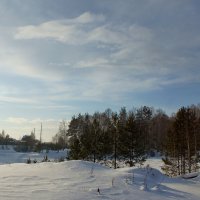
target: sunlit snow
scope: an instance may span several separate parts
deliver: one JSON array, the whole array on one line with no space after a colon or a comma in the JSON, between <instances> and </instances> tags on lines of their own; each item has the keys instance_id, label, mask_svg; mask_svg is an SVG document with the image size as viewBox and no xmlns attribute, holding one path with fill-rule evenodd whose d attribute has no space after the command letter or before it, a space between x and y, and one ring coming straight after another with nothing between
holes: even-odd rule
<instances>
[{"instance_id":1,"label":"sunlit snow","mask_svg":"<svg viewBox=\"0 0 200 200\"><path fill-rule=\"evenodd\" d=\"M122 200L137 199L150 199L154 200L177 199L190 199L195 200L200 199L200 178L198 177L191 179L184 179L180 177L174 178L170 178L166 176L161 172L160 167L162 163L161 159L149 159L147 162L149 166L141 168L137 167L133 168L123 168L115 170L91 162L83 161L52 162L62 156L67 152L54 152L50 151L47 155L53 161L33 164L25 164L26 160L29 156L32 159L38 158L38 163L42 158L44 154L22 154L15 152L12 150L0 150L0 199L14 199L25 200L23 199L61 200L65 199L72 200L85 199L89 200L104 199ZM15 163L11 163L12 159Z\"/></svg>"}]
</instances>

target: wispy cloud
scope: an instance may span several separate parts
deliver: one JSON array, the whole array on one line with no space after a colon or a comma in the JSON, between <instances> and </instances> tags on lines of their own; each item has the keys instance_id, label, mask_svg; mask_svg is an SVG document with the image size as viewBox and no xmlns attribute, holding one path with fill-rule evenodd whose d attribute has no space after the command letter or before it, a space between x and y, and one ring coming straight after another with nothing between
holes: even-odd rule
<instances>
[{"instance_id":1,"label":"wispy cloud","mask_svg":"<svg viewBox=\"0 0 200 200\"><path fill-rule=\"evenodd\" d=\"M113 91L111 96L120 95L122 91L140 91L160 89L168 84L181 84L188 64L195 61L191 58L187 59L177 53L180 49L181 44L186 45L184 41L177 46L171 41L167 42L167 40L160 41L160 38L167 37L164 32L164 36L155 29L135 23L120 23L118 24L110 22L105 15L86 12L74 18L50 21L45 22L37 25L31 25L18 28L14 38L18 40L37 39L52 39L64 44L69 49L68 45L76 46L77 54L79 51L77 46L82 46L84 51L79 58L75 58L69 62L50 62L49 66L43 67L48 73L58 73L58 77L68 77L69 82L77 78L77 82L73 83L66 91L69 99L77 98L77 90L79 94L78 98L89 98L93 97L99 99L100 97L104 98L106 94L110 93L108 88L113 88L113 84L118 85ZM171 75L176 73L181 70L178 79ZM96 52L90 55L91 47ZM33 69L39 71L39 68L35 67ZM194 76L190 70L190 77ZM163 48L166 44L168 48ZM83 72L84 68L88 72ZM171 82L167 77L171 77ZM41 75L42 73L37 73Z\"/></svg>"},{"instance_id":2,"label":"wispy cloud","mask_svg":"<svg viewBox=\"0 0 200 200\"><path fill-rule=\"evenodd\" d=\"M54 122L58 123L58 120L52 119L42 119L38 118L34 119L29 119L21 117L9 117L4 121L11 123L20 125L27 124L34 124L32 125L40 123L39 124L43 123L41 122L46 123L56 123Z\"/></svg>"},{"instance_id":3,"label":"wispy cloud","mask_svg":"<svg viewBox=\"0 0 200 200\"><path fill-rule=\"evenodd\" d=\"M97 15L86 12L76 18L71 19L50 21L41 24L37 26L31 25L18 28L16 35L15 33L15 38L18 39L40 39L51 38L56 40L62 42L70 44L84 44L88 39L86 27L88 28L88 24L96 23L104 21L104 16L102 15Z\"/></svg>"},{"instance_id":4,"label":"wispy cloud","mask_svg":"<svg viewBox=\"0 0 200 200\"><path fill-rule=\"evenodd\" d=\"M170 96L176 96L176 90L182 90L182 100L187 96L190 101L194 101L194 95L185 94L185 87L192 84L198 85L200 81L199 72L200 55L199 57L200 36L199 22L200 16L199 3L183 0L170 1L160 0L129 0L125 1L117 0L105 1L103 5L99 0L92 2L85 0L70 1L60 0L58 4L53 0L44 1L36 0L34 2L21 0L13 1L8 4L3 1L0 6L2 13L0 24L0 41L1 45L0 56L0 104L1 110L0 119L7 119L7 125L3 124L0 126L9 128L15 124L16 128L9 131L16 132L20 135L20 129L24 132L30 132L34 126L39 130L41 121L49 118L60 119L86 110L90 110L92 102L96 105L95 110L99 110L99 105L103 107L126 104L130 105L135 103L134 99L138 99L138 104L149 102L145 95L155 94L153 103L161 105L163 101L160 97L160 93ZM56 132L56 123L47 122L52 129L45 132ZM176 98L174 102L170 100L170 104L178 104ZM195 87L193 93L199 94ZM198 95L195 101L199 101Z\"/></svg>"},{"instance_id":5,"label":"wispy cloud","mask_svg":"<svg viewBox=\"0 0 200 200\"><path fill-rule=\"evenodd\" d=\"M140 81L136 76L145 71L150 71L144 62L144 58L150 53L149 48L153 40L153 31L148 28L134 24L115 24L109 23L103 15L92 14L88 12L72 19L58 20L46 22L41 24L22 27L18 28L15 39L44 39L51 38L67 45L80 46L80 45L84 46L85 51L83 55L85 54L87 59L81 57L70 62L57 63L53 62L50 63L51 68L49 70L53 67L64 67L60 72L61 75L65 74L69 74L69 83L71 78L76 79L77 76L77 82L73 83L67 90L69 98L76 98L78 90L78 98L91 98L96 96L96 98L104 98L104 95L110 93L108 88L113 87L113 83L121 85L114 90L117 93L121 93L122 89L119 88L128 88L132 90L140 90L146 81L142 80L143 84L134 82L134 80ZM90 50L90 45L94 45L96 53L88 58L89 53L86 52ZM144 89L150 88L144 85ZM81 70L87 69L86 73ZM92 70L98 68L100 69L95 71ZM128 87L129 84L135 87ZM94 85L96 89L92 89ZM153 82L150 79L149 82Z\"/></svg>"},{"instance_id":6,"label":"wispy cloud","mask_svg":"<svg viewBox=\"0 0 200 200\"><path fill-rule=\"evenodd\" d=\"M13 103L28 104L34 104L37 102L33 100L33 99L21 97L17 97L5 96L0 96L0 102Z\"/></svg>"},{"instance_id":7,"label":"wispy cloud","mask_svg":"<svg viewBox=\"0 0 200 200\"><path fill-rule=\"evenodd\" d=\"M28 122L28 120L24 118L18 117L10 117L5 120L5 121L10 123L17 124L23 124Z\"/></svg>"},{"instance_id":8,"label":"wispy cloud","mask_svg":"<svg viewBox=\"0 0 200 200\"><path fill-rule=\"evenodd\" d=\"M108 60L109 59L97 57L96 59L94 58L95 59L83 60L81 61L76 64L75 68L94 68L105 67L103 68L107 67L106 68L110 66L113 66L113 63Z\"/></svg>"}]
</instances>

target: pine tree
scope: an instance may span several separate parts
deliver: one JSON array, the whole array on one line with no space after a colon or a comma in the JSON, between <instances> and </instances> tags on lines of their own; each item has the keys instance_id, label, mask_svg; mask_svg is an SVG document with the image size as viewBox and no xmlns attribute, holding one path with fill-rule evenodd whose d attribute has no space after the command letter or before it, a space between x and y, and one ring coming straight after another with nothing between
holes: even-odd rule
<instances>
[{"instance_id":1,"label":"pine tree","mask_svg":"<svg viewBox=\"0 0 200 200\"><path fill-rule=\"evenodd\" d=\"M113 149L114 165L114 169L118 168L117 167L118 150L119 140L119 118L117 113L113 113L112 116L112 125L113 141Z\"/></svg>"},{"instance_id":2,"label":"pine tree","mask_svg":"<svg viewBox=\"0 0 200 200\"><path fill-rule=\"evenodd\" d=\"M168 133L168 139L166 148L168 157L169 157L171 164L171 171L173 171L173 175L183 174L192 172L196 167L196 147L195 143L196 139L195 138L196 128L195 123L196 125L196 118L195 114L192 109L183 107L177 112L175 119L171 128ZM174 167L177 166L176 168Z\"/></svg>"}]
</instances>

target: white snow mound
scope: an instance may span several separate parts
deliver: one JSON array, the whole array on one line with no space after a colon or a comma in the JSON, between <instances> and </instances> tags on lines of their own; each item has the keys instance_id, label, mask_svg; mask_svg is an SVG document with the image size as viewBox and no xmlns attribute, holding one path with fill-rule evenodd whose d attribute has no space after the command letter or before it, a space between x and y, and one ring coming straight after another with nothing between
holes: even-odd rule
<instances>
[{"instance_id":1,"label":"white snow mound","mask_svg":"<svg viewBox=\"0 0 200 200\"><path fill-rule=\"evenodd\" d=\"M111 199L115 200L136 199L150 199L154 200L177 199L190 199L195 200L200 199L199 187L200 185L199 181L185 180L181 178L172 179L165 176L158 170L153 168L148 168L148 170L144 168L127 168L116 170L101 166L101 165L83 161L65 161L67 162L58 163L52 162L32 164L10 164L0 165L0 199L16 199L23 200L28 199L57 200L61 200L65 199L70 200L82 200Z\"/></svg>"}]
</instances>

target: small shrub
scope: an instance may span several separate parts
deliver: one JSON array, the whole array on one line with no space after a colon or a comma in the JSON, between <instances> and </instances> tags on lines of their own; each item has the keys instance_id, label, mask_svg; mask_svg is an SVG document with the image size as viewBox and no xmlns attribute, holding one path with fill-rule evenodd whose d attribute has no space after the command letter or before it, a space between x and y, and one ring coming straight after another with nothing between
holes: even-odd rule
<instances>
[{"instance_id":1,"label":"small shrub","mask_svg":"<svg viewBox=\"0 0 200 200\"><path fill-rule=\"evenodd\" d=\"M43 162L48 162L49 160L48 161L48 156L47 155L45 156L44 157L42 161Z\"/></svg>"},{"instance_id":2,"label":"small shrub","mask_svg":"<svg viewBox=\"0 0 200 200\"><path fill-rule=\"evenodd\" d=\"M31 159L29 157L26 162L27 164L31 164Z\"/></svg>"}]
</instances>

